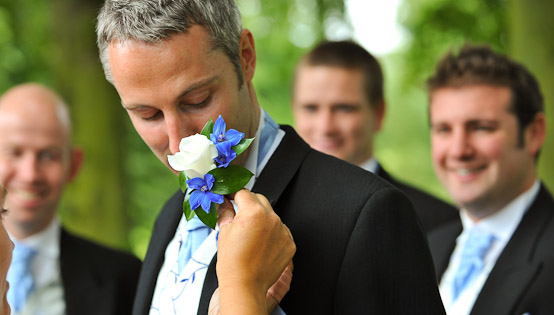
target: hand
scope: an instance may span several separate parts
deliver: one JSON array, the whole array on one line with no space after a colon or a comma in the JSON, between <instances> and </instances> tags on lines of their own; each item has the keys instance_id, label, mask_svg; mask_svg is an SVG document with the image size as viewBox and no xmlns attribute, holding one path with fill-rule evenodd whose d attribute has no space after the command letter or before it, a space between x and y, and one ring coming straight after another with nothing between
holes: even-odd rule
<instances>
[{"instance_id":1,"label":"hand","mask_svg":"<svg viewBox=\"0 0 554 315\"><path fill-rule=\"evenodd\" d=\"M220 229L218 251L218 261L216 266L220 287L214 294L210 306L210 314L217 314L217 300L219 295L221 313L240 313L249 312L255 314L270 312L280 301L289 289L292 276L292 257L297 250L289 230L275 213L264 196L252 193L243 189L235 194L234 199L239 210L236 216L230 200L226 199L224 203L218 207L218 222Z\"/></svg>"}]
</instances>

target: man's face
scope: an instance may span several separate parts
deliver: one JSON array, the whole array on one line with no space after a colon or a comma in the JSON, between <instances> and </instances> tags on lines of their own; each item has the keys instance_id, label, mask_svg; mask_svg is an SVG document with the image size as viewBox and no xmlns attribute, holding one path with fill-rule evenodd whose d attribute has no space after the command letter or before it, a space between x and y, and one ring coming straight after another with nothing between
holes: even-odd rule
<instances>
[{"instance_id":1,"label":"man's face","mask_svg":"<svg viewBox=\"0 0 554 315\"><path fill-rule=\"evenodd\" d=\"M528 146L533 142L529 137L528 128L524 132L525 143L520 144L518 140L518 123L516 117L509 109L512 94L508 88L483 85L476 85L458 88L441 88L431 93L430 113L433 163L437 175L456 203L469 211L471 216L478 219L498 211L504 206L532 185L535 176L533 154L537 151Z\"/></svg>"},{"instance_id":2,"label":"man's face","mask_svg":"<svg viewBox=\"0 0 554 315\"><path fill-rule=\"evenodd\" d=\"M244 30L241 37L241 60L246 83L239 89L237 75L228 57L220 50L214 50L210 47L208 33L201 26L192 26L186 34L177 34L167 40L154 44L149 44L133 40L122 43L111 43L109 49L109 58L114 84L136 130L158 158L169 168L166 155L176 154L181 139L200 132L207 121L211 118L215 121L220 113L227 124L227 128L233 128L245 133L245 137L253 137L258 126L259 113L251 83L255 61L255 54L251 34Z\"/></svg>"},{"instance_id":3,"label":"man's face","mask_svg":"<svg viewBox=\"0 0 554 315\"><path fill-rule=\"evenodd\" d=\"M293 111L296 129L300 135L312 148L358 165L373 156L373 139L375 134L380 128L383 115L383 103L377 111L370 105L362 86L363 79L362 72L358 70L350 70L338 67L301 65L296 74L293 101Z\"/></svg>"},{"instance_id":4,"label":"man's face","mask_svg":"<svg viewBox=\"0 0 554 315\"><path fill-rule=\"evenodd\" d=\"M68 180L70 159L67 127L61 123L54 106L43 105L35 97L34 101L11 102L7 101L0 106L0 182L9 192L6 198L6 208L10 211L5 220L7 228L17 237L24 237L24 235L17 235L17 231L26 231L32 234L46 227L51 221L54 216L65 185ZM33 100L33 95L28 97Z\"/></svg>"}]
</instances>

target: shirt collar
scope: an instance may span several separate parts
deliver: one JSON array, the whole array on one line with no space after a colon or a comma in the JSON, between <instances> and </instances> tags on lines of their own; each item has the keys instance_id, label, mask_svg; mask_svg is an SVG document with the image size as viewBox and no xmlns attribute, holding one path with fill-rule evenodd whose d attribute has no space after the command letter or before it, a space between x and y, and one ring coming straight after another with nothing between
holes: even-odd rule
<instances>
[{"instance_id":1,"label":"shirt collar","mask_svg":"<svg viewBox=\"0 0 554 315\"><path fill-rule=\"evenodd\" d=\"M59 256L59 246L60 239L61 225L59 220L56 216L44 230L40 231L40 232L21 240L15 240L10 234L10 238L15 241L14 242L22 244L32 248L38 251L38 253L46 255L55 258Z\"/></svg>"},{"instance_id":2,"label":"shirt collar","mask_svg":"<svg viewBox=\"0 0 554 315\"><path fill-rule=\"evenodd\" d=\"M360 167L372 173L376 173L378 169L379 165L377 161L374 157L372 157L358 165Z\"/></svg>"},{"instance_id":3,"label":"shirt collar","mask_svg":"<svg viewBox=\"0 0 554 315\"><path fill-rule=\"evenodd\" d=\"M507 205L499 211L483 219L476 223L471 219L465 209L461 209L460 214L464 230L463 234L467 234L471 228L476 226L494 235L500 240L508 240L516 229L523 216L536 198L540 188L540 184L539 180L535 180L534 184L527 190L514 199Z\"/></svg>"}]
</instances>

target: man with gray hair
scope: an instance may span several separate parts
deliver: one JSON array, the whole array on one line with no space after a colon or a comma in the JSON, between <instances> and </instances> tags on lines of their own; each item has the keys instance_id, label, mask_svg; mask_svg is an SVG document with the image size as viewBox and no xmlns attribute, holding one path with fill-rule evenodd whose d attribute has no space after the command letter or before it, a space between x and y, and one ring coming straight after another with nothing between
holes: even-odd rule
<instances>
[{"instance_id":1,"label":"man with gray hair","mask_svg":"<svg viewBox=\"0 0 554 315\"><path fill-rule=\"evenodd\" d=\"M433 272L432 261L426 241L412 204L397 188L355 166L313 150L288 126L279 126L259 106L252 83L256 62L253 34L242 28L239 10L233 0L123 1L107 0L98 17L97 32L100 55L108 80L113 83L136 130L158 158L170 169L167 156L178 152L181 138L200 132L207 121L222 115L228 127L244 132L246 138L256 137L249 150L233 162L248 168L255 176L246 187L255 193L258 207L273 208L292 233L297 249L294 259L294 275L290 290L275 311L296 314L444 314ZM210 297L218 285L215 271L218 234L195 219L187 222L183 214L183 192L179 191L165 205L156 222L144 262L134 307L134 314L206 314ZM268 312L280 298L269 293L267 298ZM259 261L251 260L251 265L258 267ZM237 212L245 206L237 202Z\"/></svg>"}]
</instances>

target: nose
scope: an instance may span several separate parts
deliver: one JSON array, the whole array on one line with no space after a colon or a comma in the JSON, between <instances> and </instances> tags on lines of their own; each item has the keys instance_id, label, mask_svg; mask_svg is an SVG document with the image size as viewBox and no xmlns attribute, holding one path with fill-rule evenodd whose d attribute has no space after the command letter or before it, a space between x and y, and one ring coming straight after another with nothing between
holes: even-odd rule
<instances>
[{"instance_id":1,"label":"nose","mask_svg":"<svg viewBox=\"0 0 554 315\"><path fill-rule=\"evenodd\" d=\"M182 124L179 118L175 115L173 116L166 116L166 124L169 147L171 154L176 154L179 150L179 145L182 138L188 136L185 129L184 124Z\"/></svg>"},{"instance_id":2,"label":"nose","mask_svg":"<svg viewBox=\"0 0 554 315\"><path fill-rule=\"evenodd\" d=\"M458 159L465 159L470 158L474 151L471 141L471 135L466 131L462 129L458 129L460 130L455 130L450 144L449 151L451 157Z\"/></svg>"},{"instance_id":3,"label":"nose","mask_svg":"<svg viewBox=\"0 0 554 315\"><path fill-rule=\"evenodd\" d=\"M31 183L39 179L40 175L40 167L38 157L34 154L29 153L24 155L18 164L18 171L19 177L26 182Z\"/></svg>"},{"instance_id":4,"label":"nose","mask_svg":"<svg viewBox=\"0 0 554 315\"><path fill-rule=\"evenodd\" d=\"M336 129L335 121L334 116L332 110L321 110L315 122L316 126L315 126L321 135L329 136L334 134Z\"/></svg>"}]
</instances>

